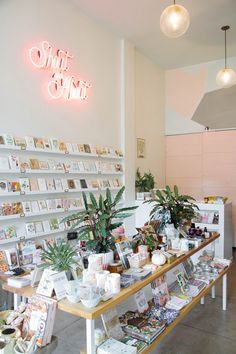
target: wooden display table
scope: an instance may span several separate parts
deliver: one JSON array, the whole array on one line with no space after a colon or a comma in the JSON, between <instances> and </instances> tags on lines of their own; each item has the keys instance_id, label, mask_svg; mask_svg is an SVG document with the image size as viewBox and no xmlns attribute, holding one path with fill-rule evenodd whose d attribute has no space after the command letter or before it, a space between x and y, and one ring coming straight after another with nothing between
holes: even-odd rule
<instances>
[{"instance_id":1,"label":"wooden display table","mask_svg":"<svg viewBox=\"0 0 236 354\"><path fill-rule=\"evenodd\" d=\"M94 333L94 320L103 313L124 301L154 280L183 262L191 256L208 245L212 243L219 238L220 234L214 234L210 239L204 240L200 246L189 251L184 255L178 258L172 264L166 264L155 271L148 277L142 281L138 281L129 287L121 290L121 292L106 302L102 302L96 307L91 309L84 307L81 303L73 304L66 300L62 300L58 302L58 309L76 316L81 317L86 319L87 349L87 354L95 354ZM227 275L228 267L218 276L216 280L212 282L182 310L179 317L169 326L165 330L155 341L144 350L144 353L148 353L167 335L208 292L210 289L214 288L216 282L223 278L223 309L226 310L227 284ZM16 296L21 296L29 298L36 293L36 288L29 287L19 288L10 287L7 283L3 284L3 289L12 293Z\"/></svg>"}]
</instances>

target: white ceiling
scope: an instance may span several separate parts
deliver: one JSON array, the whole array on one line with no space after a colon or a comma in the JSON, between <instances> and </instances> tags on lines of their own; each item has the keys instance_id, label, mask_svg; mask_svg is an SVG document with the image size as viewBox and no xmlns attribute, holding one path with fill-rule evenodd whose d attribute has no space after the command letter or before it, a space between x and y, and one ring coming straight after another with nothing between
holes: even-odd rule
<instances>
[{"instance_id":1,"label":"white ceiling","mask_svg":"<svg viewBox=\"0 0 236 354\"><path fill-rule=\"evenodd\" d=\"M160 16L165 7L173 3L173 0L73 0L80 8L83 12L120 36L129 39L135 44L137 48L164 68L174 68L220 59L224 57L224 34L219 28L224 25L230 25L231 29L228 33L228 57L232 56L236 56L236 0L180 0L175 2L186 7L190 13L191 19L190 27L187 32L183 37L175 39L171 39L164 36L160 30L159 23Z\"/></svg>"}]
</instances>

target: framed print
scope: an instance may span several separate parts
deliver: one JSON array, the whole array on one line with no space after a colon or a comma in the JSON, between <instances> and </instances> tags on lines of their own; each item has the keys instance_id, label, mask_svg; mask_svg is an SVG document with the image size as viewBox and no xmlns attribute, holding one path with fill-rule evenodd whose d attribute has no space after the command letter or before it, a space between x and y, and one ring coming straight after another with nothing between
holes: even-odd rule
<instances>
[{"instance_id":1,"label":"framed print","mask_svg":"<svg viewBox=\"0 0 236 354\"><path fill-rule=\"evenodd\" d=\"M145 139L139 138L137 138L137 157L140 158L145 158Z\"/></svg>"}]
</instances>

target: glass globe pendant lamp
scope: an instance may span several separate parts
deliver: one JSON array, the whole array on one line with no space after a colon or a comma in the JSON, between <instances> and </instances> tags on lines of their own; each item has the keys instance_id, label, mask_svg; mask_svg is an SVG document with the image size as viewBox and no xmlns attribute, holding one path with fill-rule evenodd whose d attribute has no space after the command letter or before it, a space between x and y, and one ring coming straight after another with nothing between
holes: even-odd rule
<instances>
[{"instance_id":1,"label":"glass globe pendant lamp","mask_svg":"<svg viewBox=\"0 0 236 354\"><path fill-rule=\"evenodd\" d=\"M228 26L224 26L220 29L223 30L225 33L225 67L219 71L216 77L216 82L219 87L224 88L228 88L232 86L236 83L236 75L233 69L227 67L227 44L226 31L230 29L230 26L226 25Z\"/></svg>"},{"instance_id":2,"label":"glass globe pendant lamp","mask_svg":"<svg viewBox=\"0 0 236 354\"><path fill-rule=\"evenodd\" d=\"M189 13L183 6L176 4L174 0L174 4L167 7L162 13L160 19L160 27L162 31L167 37L176 38L177 38L183 35L187 30L190 24L190 18Z\"/></svg>"}]
</instances>

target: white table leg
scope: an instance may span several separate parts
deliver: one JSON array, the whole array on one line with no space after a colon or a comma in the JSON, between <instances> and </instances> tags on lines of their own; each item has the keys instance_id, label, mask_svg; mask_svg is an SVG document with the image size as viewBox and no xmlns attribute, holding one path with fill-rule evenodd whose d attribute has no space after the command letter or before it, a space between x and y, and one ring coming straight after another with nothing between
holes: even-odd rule
<instances>
[{"instance_id":1,"label":"white table leg","mask_svg":"<svg viewBox=\"0 0 236 354\"><path fill-rule=\"evenodd\" d=\"M203 305L204 305L205 301L205 297L202 297L200 301L200 304Z\"/></svg>"},{"instance_id":2,"label":"white table leg","mask_svg":"<svg viewBox=\"0 0 236 354\"><path fill-rule=\"evenodd\" d=\"M222 290L222 308L225 312L227 305L227 275L226 273L223 277Z\"/></svg>"},{"instance_id":3,"label":"white table leg","mask_svg":"<svg viewBox=\"0 0 236 354\"><path fill-rule=\"evenodd\" d=\"M14 309L15 311L20 304L21 300L21 296L15 293L14 294Z\"/></svg>"},{"instance_id":4,"label":"white table leg","mask_svg":"<svg viewBox=\"0 0 236 354\"><path fill-rule=\"evenodd\" d=\"M212 299L215 299L215 286L213 286L211 290L211 295Z\"/></svg>"},{"instance_id":5,"label":"white table leg","mask_svg":"<svg viewBox=\"0 0 236 354\"><path fill-rule=\"evenodd\" d=\"M87 354L95 354L96 352L95 344L94 327L94 320L92 320L86 319L86 332L87 350Z\"/></svg>"}]
</instances>

